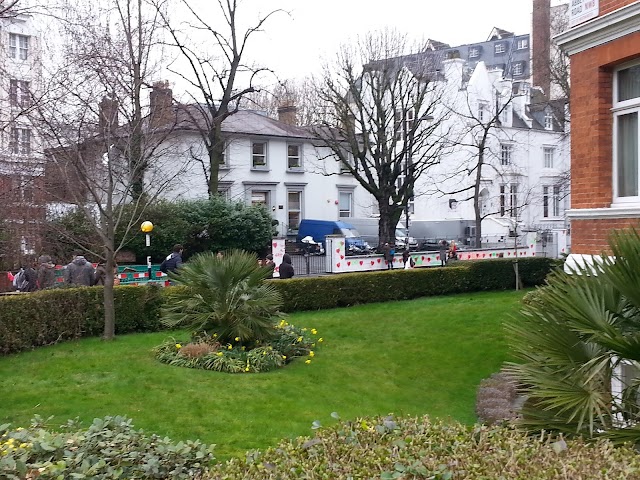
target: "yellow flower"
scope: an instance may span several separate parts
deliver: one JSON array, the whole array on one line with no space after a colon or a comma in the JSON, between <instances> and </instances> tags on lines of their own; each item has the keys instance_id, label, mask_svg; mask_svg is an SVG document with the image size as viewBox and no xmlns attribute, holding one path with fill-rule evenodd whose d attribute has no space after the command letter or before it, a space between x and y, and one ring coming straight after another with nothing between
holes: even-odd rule
<instances>
[{"instance_id":1,"label":"yellow flower","mask_svg":"<svg viewBox=\"0 0 640 480\"><path fill-rule=\"evenodd\" d=\"M181 344L177 344L174 346L178 349L181 349L182 347L182 345Z\"/></svg>"},{"instance_id":2,"label":"yellow flower","mask_svg":"<svg viewBox=\"0 0 640 480\"><path fill-rule=\"evenodd\" d=\"M318 342L321 343L323 342L323 338L322 337L318 339Z\"/></svg>"},{"instance_id":3,"label":"yellow flower","mask_svg":"<svg viewBox=\"0 0 640 480\"><path fill-rule=\"evenodd\" d=\"M317 331L314 327L312 330L311 328L311 333L314 335L318 334L317 333Z\"/></svg>"},{"instance_id":4,"label":"yellow flower","mask_svg":"<svg viewBox=\"0 0 640 480\"><path fill-rule=\"evenodd\" d=\"M316 354L312 351L309 352L309 357L314 357L315 355Z\"/></svg>"},{"instance_id":5,"label":"yellow flower","mask_svg":"<svg viewBox=\"0 0 640 480\"><path fill-rule=\"evenodd\" d=\"M217 352L217 356L223 356L223 352Z\"/></svg>"},{"instance_id":6,"label":"yellow flower","mask_svg":"<svg viewBox=\"0 0 640 480\"><path fill-rule=\"evenodd\" d=\"M217 338L218 335L215 333L213 334L213 338Z\"/></svg>"},{"instance_id":7,"label":"yellow flower","mask_svg":"<svg viewBox=\"0 0 640 480\"><path fill-rule=\"evenodd\" d=\"M266 355L266 351L263 351L262 354L264 357Z\"/></svg>"},{"instance_id":8,"label":"yellow flower","mask_svg":"<svg viewBox=\"0 0 640 480\"><path fill-rule=\"evenodd\" d=\"M313 343L312 342L311 347L315 347L316 345L317 344Z\"/></svg>"},{"instance_id":9,"label":"yellow flower","mask_svg":"<svg viewBox=\"0 0 640 480\"><path fill-rule=\"evenodd\" d=\"M305 332L307 331L307 328L302 328L302 331Z\"/></svg>"},{"instance_id":10,"label":"yellow flower","mask_svg":"<svg viewBox=\"0 0 640 480\"><path fill-rule=\"evenodd\" d=\"M235 337L235 341L240 341L240 337Z\"/></svg>"},{"instance_id":11,"label":"yellow flower","mask_svg":"<svg viewBox=\"0 0 640 480\"><path fill-rule=\"evenodd\" d=\"M228 350L231 350L233 348L231 344L228 344Z\"/></svg>"},{"instance_id":12,"label":"yellow flower","mask_svg":"<svg viewBox=\"0 0 640 480\"><path fill-rule=\"evenodd\" d=\"M287 358L286 355L282 355L282 359L286 359Z\"/></svg>"},{"instance_id":13,"label":"yellow flower","mask_svg":"<svg viewBox=\"0 0 640 480\"><path fill-rule=\"evenodd\" d=\"M245 372L249 372L250 368L248 367L246 367L245 370Z\"/></svg>"},{"instance_id":14,"label":"yellow flower","mask_svg":"<svg viewBox=\"0 0 640 480\"><path fill-rule=\"evenodd\" d=\"M20 448L24 448L28 447L28 444L26 443L22 443L18 446L20 446Z\"/></svg>"},{"instance_id":15,"label":"yellow flower","mask_svg":"<svg viewBox=\"0 0 640 480\"><path fill-rule=\"evenodd\" d=\"M297 340L298 343L302 342L303 338L302 336L299 336Z\"/></svg>"},{"instance_id":16,"label":"yellow flower","mask_svg":"<svg viewBox=\"0 0 640 480\"><path fill-rule=\"evenodd\" d=\"M309 359L305 361L306 364L310 364L311 362L311 360Z\"/></svg>"},{"instance_id":17,"label":"yellow flower","mask_svg":"<svg viewBox=\"0 0 640 480\"><path fill-rule=\"evenodd\" d=\"M245 351L246 349L245 345L244 347L243 345L241 348L242 351Z\"/></svg>"}]
</instances>

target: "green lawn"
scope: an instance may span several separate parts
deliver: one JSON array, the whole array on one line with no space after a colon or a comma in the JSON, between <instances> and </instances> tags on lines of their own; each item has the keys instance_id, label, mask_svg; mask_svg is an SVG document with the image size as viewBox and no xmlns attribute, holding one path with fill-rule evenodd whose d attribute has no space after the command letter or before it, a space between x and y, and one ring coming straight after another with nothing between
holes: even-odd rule
<instances>
[{"instance_id":1,"label":"green lawn","mask_svg":"<svg viewBox=\"0 0 640 480\"><path fill-rule=\"evenodd\" d=\"M80 417L85 422L107 415L125 415L132 418L137 428L169 436L174 440L199 438L205 442L218 444L217 455L222 458L273 445L281 438L308 435L313 421L332 423L330 413L336 411L344 419L380 414L424 414L471 423L475 421L474 400L478 382L498 370L508 354L501 324L518 309L522 291L458 295L380 304L371 304L343 309L293 314L289 319L290 323L317 329L324 342L309 366L299 359L283 369L271 373L234 375L168 366L155 361L151 349L168 337L167 333L122 336L110 343L89 339L39 349L35 351L0 358L0 423L27 424L35 413L43 417L54 416L53 424L58 425L70 418Z\"/></svg>"}]
</instances>

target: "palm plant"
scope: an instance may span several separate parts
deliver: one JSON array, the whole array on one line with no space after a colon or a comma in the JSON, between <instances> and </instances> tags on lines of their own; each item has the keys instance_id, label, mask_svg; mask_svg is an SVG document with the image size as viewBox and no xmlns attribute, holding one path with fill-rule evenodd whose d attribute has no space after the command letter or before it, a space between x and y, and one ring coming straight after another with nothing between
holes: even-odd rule
<instances>
[{"instance_id":1,"label":"palm plant","mask_svg":"<svg viewBox=\"0 0 640 480\"><path fill-rule=\"evenodd\" d=\"M521 316L509 322L507 328L514 353L519 362L510 365L510 370L521 384L528 399L523 410L523 423L532 429L553 429L570 434L580 434L591 437L606 436L617 442L630 441L640 445L640 399L638 395L638 368L640 360L640 236L636 230L614 232L611 238L610 245L613 256L600 256L592 267L585 266L568 273L556 271L548 278L548 285L540 289L535 299L523 308Z\"/></svg>"},{"instance_id":2,"label":"palm plant","mask_svg":"<svg viewBox=\"0 0 640 480\"><path fill-rule=\"evenodd\" d=\"M278 312L283 300L274 286L264 281L271 273L270 269L259 266L254 255L240 250L228 251L223 257L209 252L197 255L181 267L178 273L168 276L177 287L168 292L168 298L162 313L162 322L169 327L185 326L193 332L206 332L211 335L216 334L219 341L223 343L247 343L270 339L276 333L276 322L283 315Z\"/></svg>"}]
</instances>

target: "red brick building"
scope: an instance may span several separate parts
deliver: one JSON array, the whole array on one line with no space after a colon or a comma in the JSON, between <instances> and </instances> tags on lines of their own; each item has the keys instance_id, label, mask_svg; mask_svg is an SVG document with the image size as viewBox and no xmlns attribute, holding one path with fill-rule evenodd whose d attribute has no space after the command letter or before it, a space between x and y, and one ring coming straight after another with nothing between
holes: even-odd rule
<instances>
[{"instance_id":1,"label":"red brick building","mask_svg":"<svg viewBox=\"0 0 640 480\"><path fill-rule=\"evenodd\" d=\"M569 7L573 27L555 38L560 47L571 56L571 209L568 213L572 230L572 254L598 254L607 248L607 240L612 229L640 225L640 161L639 154L640 132L640 0L572 0Z\"/></svg>"}]
</instances>

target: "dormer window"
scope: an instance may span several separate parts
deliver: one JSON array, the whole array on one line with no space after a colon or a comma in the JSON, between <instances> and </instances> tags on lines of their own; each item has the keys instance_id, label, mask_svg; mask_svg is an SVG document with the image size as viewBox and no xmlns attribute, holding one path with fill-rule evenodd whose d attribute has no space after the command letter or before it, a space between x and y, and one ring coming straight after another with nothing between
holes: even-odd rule
<instances>
[{"instance_id":1,"label":"dormer window","mask_svg":"<svg viewBox=\"0 0 640 480\"><path fill-rule=\"evenodd\" d=\"M528 39L524 38L525 39L519 39L517 42L516 46L517 50L523 50L528 48Z\"/></svg>"},{"instance_id":2,"label":"dormer window","mask_svg":"<svg viewBox=\"0 0 640 480\"><path fill-rule=\"evenodd\" d=\"M469 50L469 58L476 58L480 56L480 49L477 47L470 47Z\"/></svg>"},{"instance_id":3,"label":"dormer window","mask_svg":"<svg viewBox=\"0 0 640 480\"><path fill-rule=\"evenodd\" d=\"M518 62L513 64L513 75L515 76L519 76L523 75L524 71L524 65L522 62Z\"/></svg>"},{"instance_id":4,"label":"dormer window","mask_svg":"<svg viewBox=\"0 0 640 480\"><path fill-rule=\"evenodd\" d=\"M545 130L552 130L553 128L553 115L550 111L545 113L544 122L544 126Z\"/></svg>"},{"instance_id":5,"label":"dormer window","mask_svg":"<svg viewBox=\"0 0 640 480\"><path fill-rule=\"evenodd\" d=\"M495 49L495 54L501 54L505 53L505 44L502 42L498 43L496 43L494 47Z\"/></svg>"}]
</instances>

